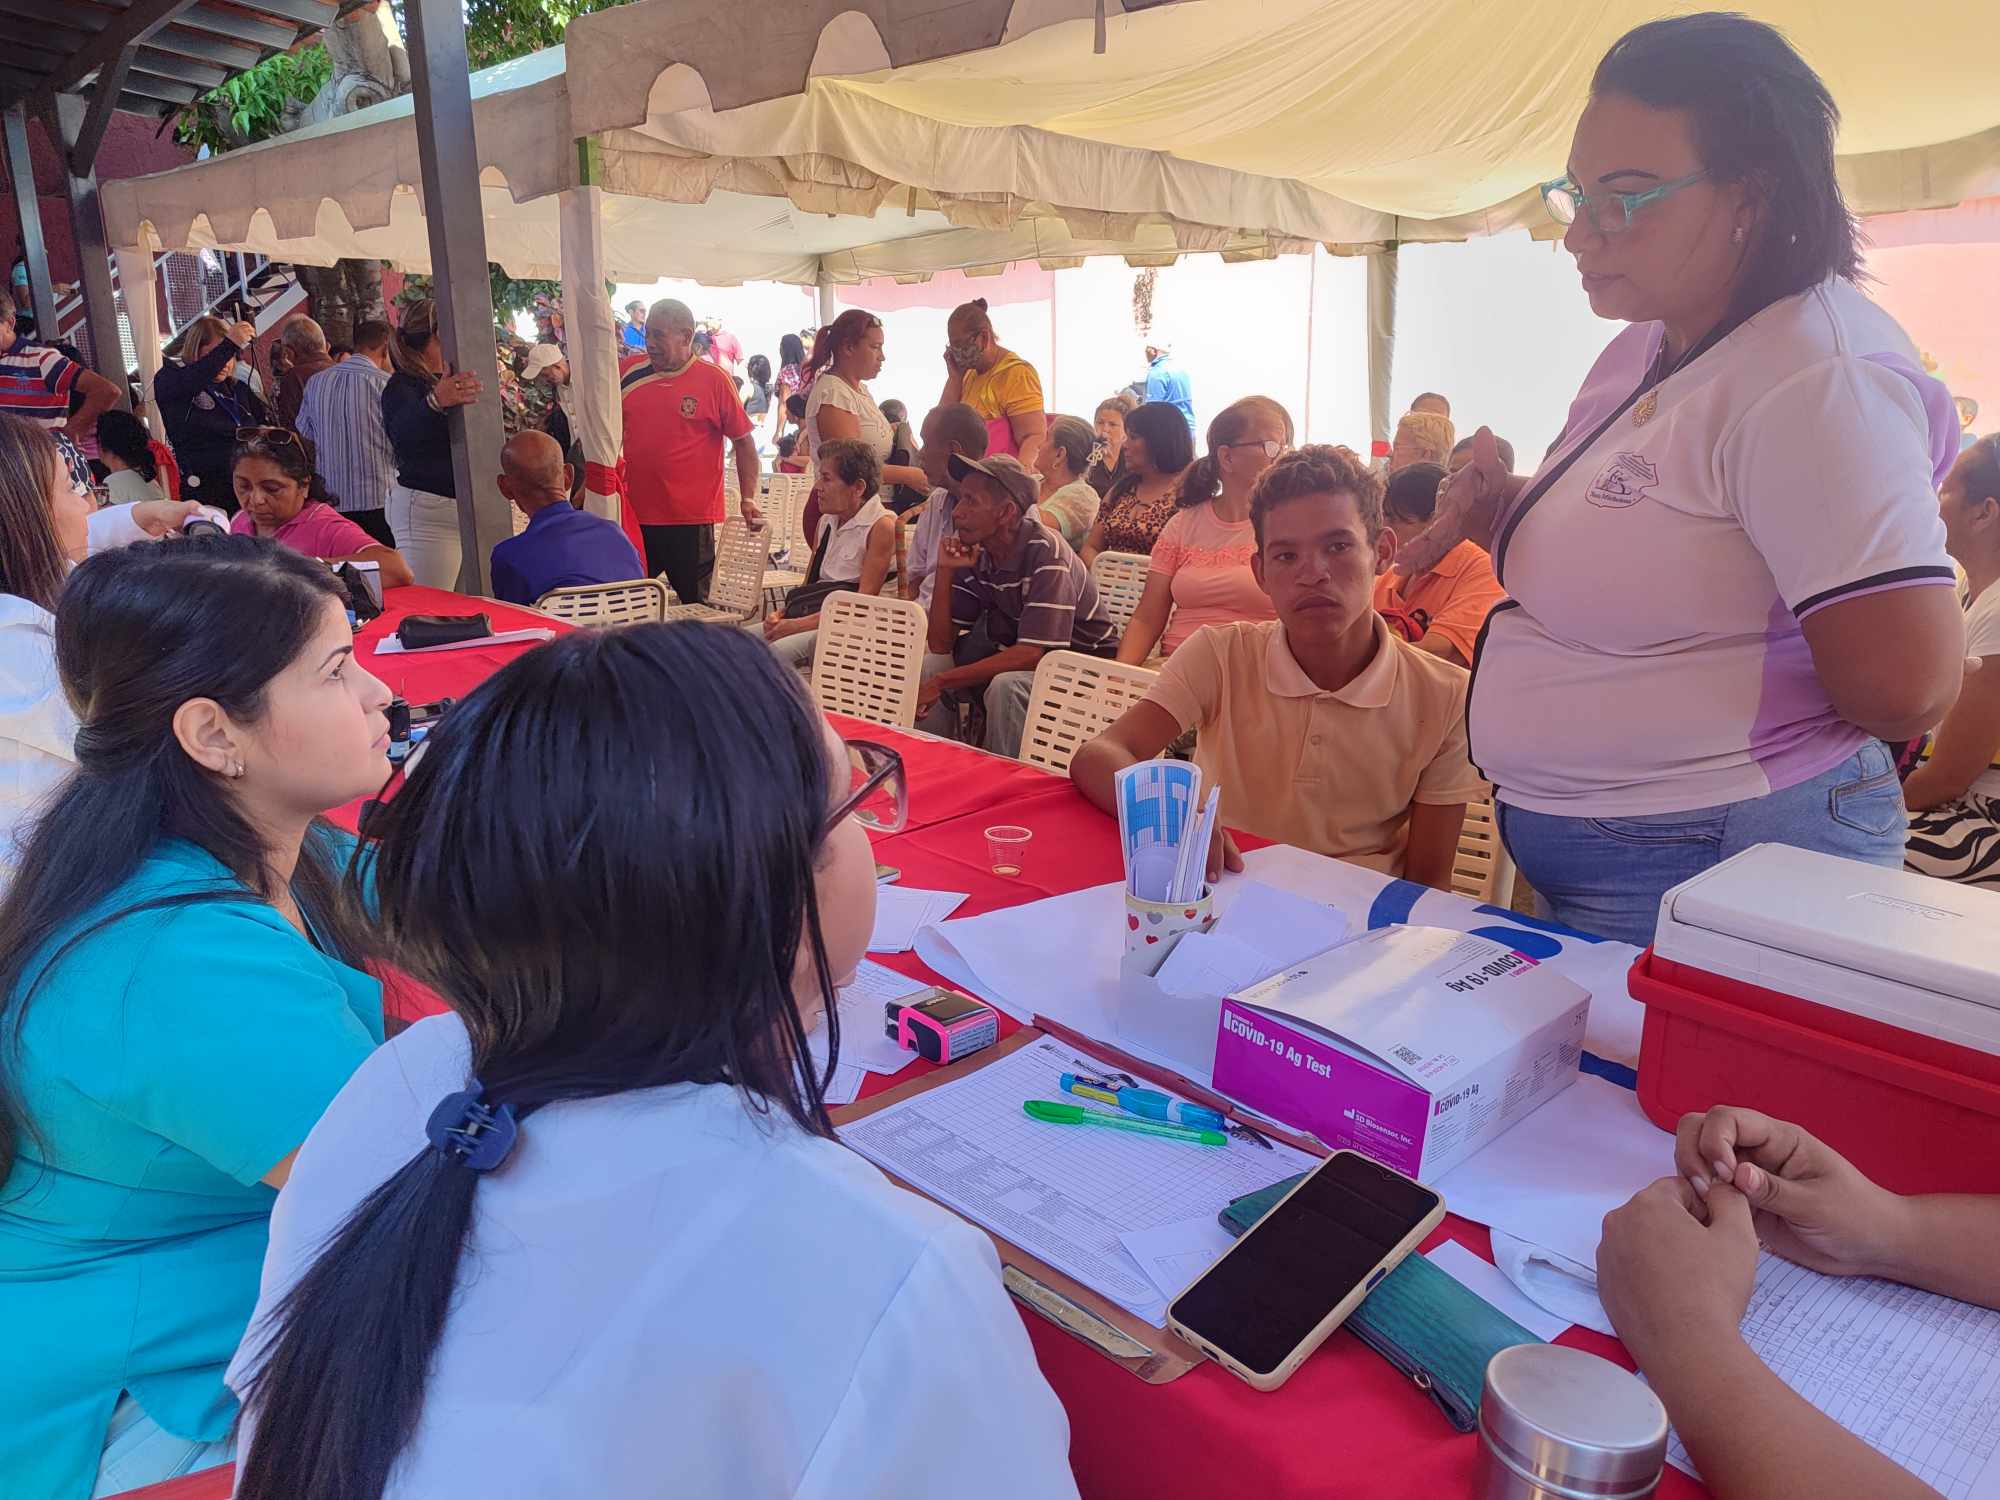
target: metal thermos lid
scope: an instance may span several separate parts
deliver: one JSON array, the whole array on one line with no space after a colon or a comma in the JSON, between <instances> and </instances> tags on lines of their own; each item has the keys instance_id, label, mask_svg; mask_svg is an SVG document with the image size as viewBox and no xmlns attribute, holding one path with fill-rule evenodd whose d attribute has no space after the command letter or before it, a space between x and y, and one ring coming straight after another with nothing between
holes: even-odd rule
<instances>
[{"instance_id":1,"label":"metal thermos lid","mask_svg":"<svg viewBox=\"0 0 2000 1500\"><path fill-rule=\"evenodd\" d=\"M1662 1471L1669 1426L1663 1405L1645 1383L1617 1365L1584 1351L1546 1344L1524 1344L1501 1350L1488 1363L1479 1420L1482 1438L1497 1459L1514 1472L1561 1496L1622 1497L1650 1494Z\"/></svg>"}]
</instances>

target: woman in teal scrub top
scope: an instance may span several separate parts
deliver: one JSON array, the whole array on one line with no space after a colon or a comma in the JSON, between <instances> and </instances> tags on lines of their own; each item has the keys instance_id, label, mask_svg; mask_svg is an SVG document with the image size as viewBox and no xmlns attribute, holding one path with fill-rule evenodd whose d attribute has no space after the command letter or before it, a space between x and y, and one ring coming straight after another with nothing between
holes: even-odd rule
<instances>
[{"instance_id":1,"label":"woman in teal scrub top","mask_svg":"<svg viewBox=\"0 0 2000 1500\"><path fill-rule=\"evenodd\" d=\"M353 842L319 817L385 781L389 691L356 663L341 592L324 565L248 536L164 541L94 557L72 573L56 611L56 657L65 692L77 711L76 768L35 826L0 914L0 1447L0 1489L12 1500L84 1500L224 1460L236 1406L221 1378L256 1302L270 1210L297 1149L327 1104L382 1037L380 985L352 962L357 917L338 897Z\"/></svg>"}]
</instances>

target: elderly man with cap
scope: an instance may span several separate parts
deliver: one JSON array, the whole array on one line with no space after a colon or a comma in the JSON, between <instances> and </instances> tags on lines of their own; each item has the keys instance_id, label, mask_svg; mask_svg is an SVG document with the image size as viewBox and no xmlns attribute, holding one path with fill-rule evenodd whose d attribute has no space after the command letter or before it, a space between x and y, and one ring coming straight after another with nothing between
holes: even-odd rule
<instances>
[{"instance_id":1,"label":"elderly man with cap","mask_svg":"<svg viewBox=\"0 0 2000 1500\"><path fill-rule=\"evenodd\" d=\"M521 390L529 426L546 433L556 441L567 459L571 454L573 434L566 401L570 370L565 353L557 344L538 343L528 352L521 375Z\"/></svg>"},{"instance_id":2,"label":"elderly man with cap","mask_svg":"<svg viewBox=\"0 0 2000 1500\"><path fill-rule=\"evenodd\" d=\"M947 694L966 694L984 702L986 749L1009 756L1017 755L1036 666L1046 651L1067 649L1103 657L1115 656L1119 636L1088 570L1060 535L1035 519L1039 479L1011 455L971 458L953 454L948 472L959 488L949 533L941 542L929 615L929 639L918 703L919 727L934 733L948 733L953 715Z\"/></svg>"}]
</instances>

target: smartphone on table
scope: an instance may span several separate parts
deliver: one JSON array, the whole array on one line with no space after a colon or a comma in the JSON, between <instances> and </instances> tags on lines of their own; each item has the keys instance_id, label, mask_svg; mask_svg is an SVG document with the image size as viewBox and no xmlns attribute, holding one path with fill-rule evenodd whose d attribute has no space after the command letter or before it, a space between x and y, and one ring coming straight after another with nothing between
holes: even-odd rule
<instances>
[{"instance_id":1,"label":"smartphone on table","mask_svg":"<svg viewBox=\"0 0 2000 1500\"><path fill-rule=\"evenodd\" d=\"M1359 1304L1366 1294L1440 1223L1446 1210L1439 1194L1357 1152L1335 1152L1298 1183L1171 1304L1168 1322L1177 1334L1259 1390L1277 1390Z\"/></svg>"}]
</instances>

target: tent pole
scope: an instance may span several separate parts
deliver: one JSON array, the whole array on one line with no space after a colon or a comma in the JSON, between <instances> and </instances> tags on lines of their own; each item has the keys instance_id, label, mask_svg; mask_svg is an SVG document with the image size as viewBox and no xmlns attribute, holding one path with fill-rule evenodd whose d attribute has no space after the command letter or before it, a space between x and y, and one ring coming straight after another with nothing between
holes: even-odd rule
<instances>
[{"instance_id":1,"label":"tent pole","mask_svg":"<svg viewBox=\"0 0 2000 1500\"><path fill-rule=\"evenodd\" d=\"M1323 252L1316 243L1307 254L1309 271L1305 334L1304 409L1300 441L1302 445L1311 443L1311 431L1313 392L1313 369L1318 256Z\"/></svg>"},{"instance_id":2,"label":"tent pole","mask_svg":"<svg viewBox=\"0 0 2000 1500\"><path fill-rule=\"evenodd\" d=\"M820 327L829 326L837 317L839 312L832 284L822 281L816 286L816 309Z\"/></svg>"},{"instance_id":3,"label":"tent pole","mask_svg":"<svg viewBox=\"0 0 2000 1500\"><path fill-rule=\"evenodd\" d=\"M74 94L57 94L54 101L58 140L81 279L86 323L89 332L93 367L115 385L119 407L130 409L128 374L119 333L116 297L110 276L110 258L94 166L85 161L83 174L78 174L70 158L83 133L90 105ZM57 337L53 321L42 338Z\"/></svg>"},{"instance_id":4,"label":"tent pole","mask_svg":"<svg viewBox=\"0 0 2000 1500\"><path fill-rule=\"evenodd\" d=\"M157 317L156 282L152 251L142 247L121 247L114 251L133 344L143 413L156 440L167 440L162 415L152 397L154 381L163 363Z\"/></svg>"},{"instance_id":5,"label":"tent pole","mask_svg":"<svg viewBox=\"0 0 2000 1500\"><path fill-rule=\"evenodd\" d=\"M618 367L620 338L605 282L602 217L602 189L586 183L558 195L564 309L575 429L585 462L584 506L590 512L615 521L620 520L622 497L616 471L622 444L622 410ZM587 170L589 142L579 144Z\"/></svg>"},{"instance_id":6,"label":"tent pole","mask_svg":"<svg viewBox=\"0 0 2000 1500\"><path fill-rule=\"evenodd\" d=\"M25 105L17 101L6 108L4 116L5 147L30 287L31 308L39 337L55 338L56 312L30 152Z\"/></svg>"},{"instance_id":7,"label":"tent pole","mask_svg":"<svg viewBox=\"0 0 2000 1500\"><path fill-rule=\"evenodd\" d=\"M1391 240L1381 252L1367 256L1367 320L1366 337L1371 457L1386 462L1392 430L1390 411L1395 339L1399 244Z\"/></svg>"},{"instance_id":8,"label":"tent pole","mask_svg":"<svg viewBox=\"0 0 2000 1500\"><path fill-rule=\"evenodd\" d=\"M503 427L496 379L497 353L478 159L469 83L462 0L406 0L416 133L441 344L448 369L476 374L484 389L477 402L451 409L449 430L463 554L458 582L459 591L482 595L490 593L488 556L492 545L512 534L509 502L496 490Z\"/></svg>"}]
</instances>

